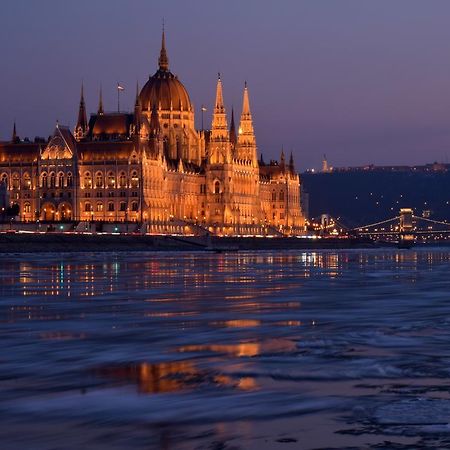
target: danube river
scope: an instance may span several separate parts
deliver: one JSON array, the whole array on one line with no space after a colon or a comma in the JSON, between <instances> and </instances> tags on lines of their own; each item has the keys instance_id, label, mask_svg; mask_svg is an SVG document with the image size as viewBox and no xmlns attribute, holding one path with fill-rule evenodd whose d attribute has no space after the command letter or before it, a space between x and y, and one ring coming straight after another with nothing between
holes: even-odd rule
<instances>
[{"instance_id":1,"label":"danube river","mask_svg":"<svg viewBox=\"0 0 450 450\"><path fill-rule=\"evenodd\" d=\"M216 254L212 253L151 253L3 254L0 261L0 440L2 449L235 449L367 449L447 448L450 444L450 252L441 249L410 250L294 251Z\"/></svg>"}]
</instances>

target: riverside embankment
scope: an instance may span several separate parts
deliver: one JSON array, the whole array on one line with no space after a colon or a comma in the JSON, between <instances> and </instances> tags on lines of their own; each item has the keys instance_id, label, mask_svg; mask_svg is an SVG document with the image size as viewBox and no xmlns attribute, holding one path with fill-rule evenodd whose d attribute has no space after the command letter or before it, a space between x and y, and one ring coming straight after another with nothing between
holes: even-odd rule
<instances>
[{"instance_id":1,"label":"riverside embankment","mask_svg":"<svg viewBox=\"0 0 450 450\"><path fill-rule=\"evenodd\" d=\"M0 233L0 253L55 252L79 252L88 251L92 252L131 251L218 251L296 249L326 249L355 248L369 248L375 246L372 242L365 240L341 239L284 238L280 237L273 238L251 237L210 237L178 236L131 235L59 233Z\"/></svg>"}]
</instances>

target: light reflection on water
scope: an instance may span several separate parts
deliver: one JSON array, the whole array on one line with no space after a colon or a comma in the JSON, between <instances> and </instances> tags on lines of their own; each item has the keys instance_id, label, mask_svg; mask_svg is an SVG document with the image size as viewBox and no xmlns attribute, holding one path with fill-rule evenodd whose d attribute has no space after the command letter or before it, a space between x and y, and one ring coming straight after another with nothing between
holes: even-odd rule
<instances>
[{"instance_id":1,"label":"light reflection on water","mask_svg":"<svg viewBox=\"0 0 450 450\"><path fill-rule=\"evenodd\" d=\"M103 444L108 448L207 448L215 441L239 448L239 438L247 448L269 448L288 433L299 439L299 431L303 426L303 448L313 448L323 438L325 447L333 444L335 448L362 445L355 436L364 436L364 445L378 445L390 432L399 446L412 444L398 437L405 433L416 438L415 443L424 437L421 429L395 430L379 424L377 409L401 399L435 398L444 396L441 380L450 376L450 302L449 252L440 250L378 251L295 251L217 254L161 253L30 255L4 255L0 261L0 373L1 417L8 426L0 430L0 439L15 448L47 448L46 424L59 423L63 448L101 448L97 434L125 426L126 441L112 437ZM353 418L347 425L351 432L335 434L356 407L365 421ZM312 432L312 427L328 428L329 440ZM278 424L269 434L263 422L269 420ZM236 423L237 434L230 431L229 422ZM143 435L140 425L150 426ZM402 407L389 409L397 414ZM279 422L286 415L292 419Z\"/></svg>"}]
</instances>

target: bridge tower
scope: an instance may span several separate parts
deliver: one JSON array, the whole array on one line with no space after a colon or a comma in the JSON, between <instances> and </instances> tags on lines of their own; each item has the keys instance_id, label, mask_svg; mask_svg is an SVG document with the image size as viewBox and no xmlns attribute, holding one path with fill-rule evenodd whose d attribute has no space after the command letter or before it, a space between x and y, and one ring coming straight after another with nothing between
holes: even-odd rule
<instances>
[{"instance_id":1,"label":"bridge tower","mask_svg":"<svg viewBox=\"0 0 450 450\"><path fill-rule=\"evenodd\" d=\"M414 241L413 218L413 209L409 208L400 208L399 231L399 246L408 248L412 246Z\"/></svg>"}]
</instances>

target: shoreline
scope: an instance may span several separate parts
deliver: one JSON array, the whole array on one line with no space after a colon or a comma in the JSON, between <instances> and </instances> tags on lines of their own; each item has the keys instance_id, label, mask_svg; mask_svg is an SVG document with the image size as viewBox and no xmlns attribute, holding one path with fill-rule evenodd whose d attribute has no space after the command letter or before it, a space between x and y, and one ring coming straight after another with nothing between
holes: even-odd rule
<instances>
[{"instance_id":1,"label":"shoreline","mask_svg":"<svg viewBox=\"0 0 450 450\"><path fill-rule=\"evenodd\" d=\"M76 234L60 233L31 234L23 233L5 233L0 235L0 253L69 252L114 252L137 251L210 251L221 252L234 251L283 250L296 249L301 250L397 248L396 243L383 243L371 241L364 239L341 239L337 238L317 239L282 237L267 238L263 237L220 237L214 236L210 238L191 236L149 235ZM431 243L429 244L418 244L413 247L449 246L450 243Z\"/></svg>"}]
</instances>

